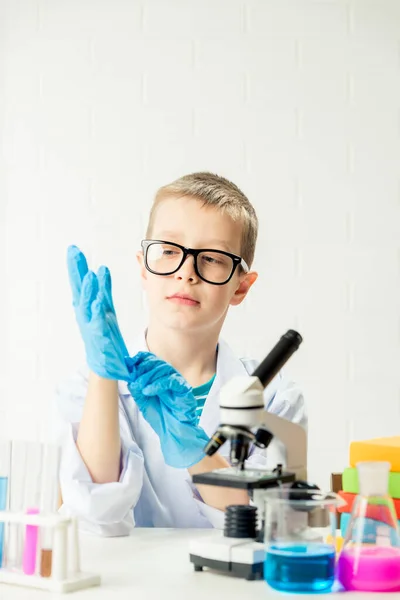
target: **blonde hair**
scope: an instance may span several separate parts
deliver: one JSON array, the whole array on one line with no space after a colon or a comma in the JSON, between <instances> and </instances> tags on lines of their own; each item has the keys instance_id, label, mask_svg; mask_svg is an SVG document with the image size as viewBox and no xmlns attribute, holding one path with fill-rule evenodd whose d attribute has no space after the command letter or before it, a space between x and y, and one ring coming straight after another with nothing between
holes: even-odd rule
<instances>
[{"instance_id":1,"label":"blonde hair","mask_svg":"<svg viewBox=\"0 0 400 600\"><path fill-rule=\"evenodd\" d=\"M242 191L233 183L225 178L209 172L198 172L186 175L160 188L156 194L151 208L147 230L146 237L150 238L156 210L161 201L173 197L190 197L201 201L204 206L213 206L230 217L234 221L242 221L241 255L249 267L253 262L258 231L258 219L254 208Z\"/></svg>"}]
</instances>

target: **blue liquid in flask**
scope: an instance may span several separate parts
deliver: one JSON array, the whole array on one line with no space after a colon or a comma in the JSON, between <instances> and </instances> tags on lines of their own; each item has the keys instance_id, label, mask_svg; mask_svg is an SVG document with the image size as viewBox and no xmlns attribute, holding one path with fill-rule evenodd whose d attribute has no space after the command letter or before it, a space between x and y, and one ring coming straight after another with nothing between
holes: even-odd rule
<instances>
[{"instance_id":1,"label":"blue liquid in flask","mask_svg":"<svg viewBox=\"0 0 400 600\"><path fill-rule=\"evenodd\" d=\"M305 544L297 543L288 543L284 544L275 544L268 547L266 554L264 569L264 576L267 583L276 590L291 592L326 592L330 590L334 582L335 568L335 550L331 544L315 543Z\"/></svg>"},{"instance_id":2,"label":"blue liquid in flask","mask_svg":"<svg viewBox=\"0 0 400 600\"><path fill-rule=\"evenodd\" d=\"M7 506L7 497L8 477L0 477L0 510L6 510ZM0 569L4 561L3 560L4 535L4 523L0 523Z\"/></svg>"}]
</instances>

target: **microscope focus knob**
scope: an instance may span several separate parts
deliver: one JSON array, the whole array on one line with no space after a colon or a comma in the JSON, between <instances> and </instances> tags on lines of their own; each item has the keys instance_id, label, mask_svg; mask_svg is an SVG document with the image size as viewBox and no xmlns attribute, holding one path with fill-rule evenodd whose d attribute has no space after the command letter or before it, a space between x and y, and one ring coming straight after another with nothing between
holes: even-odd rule
<instances>
[{"instance_id":1,"label":"microscope focus knob","mask_svg":"<svg viewBox=\"0 0 400 600\"><path fill-rule=\"evenodd\" d=\"M256 432L254 444L258 447L264 449L266 449L269 445L273 438L273 436L268 430L261 428Z\"/></svg>"}]
</instances>

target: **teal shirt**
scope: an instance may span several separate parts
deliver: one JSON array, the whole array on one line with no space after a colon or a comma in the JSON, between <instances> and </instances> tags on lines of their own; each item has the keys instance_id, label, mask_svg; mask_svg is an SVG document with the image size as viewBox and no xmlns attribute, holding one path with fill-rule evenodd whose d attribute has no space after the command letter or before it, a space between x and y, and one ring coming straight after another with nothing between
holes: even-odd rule
<instances>
[{"instance_id":1,"label":"teal shirt","mask_svg":"<svg viewBox=\"0 0 400 600\"><path fill-rule=\"evenodd\" d=\"M198 424L208 395L215 378L215 374L209 381L205 383L200 386L193 388L193 394L196 400L196 410L197 424Z\"/></svg>"}]
</instances>

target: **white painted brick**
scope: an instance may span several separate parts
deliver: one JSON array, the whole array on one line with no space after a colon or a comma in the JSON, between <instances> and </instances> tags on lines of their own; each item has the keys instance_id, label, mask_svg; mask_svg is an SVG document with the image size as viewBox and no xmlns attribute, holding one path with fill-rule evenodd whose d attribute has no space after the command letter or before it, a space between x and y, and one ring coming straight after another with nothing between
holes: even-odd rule
<instances>
[{"instance_id":1,"label":"white painted brick","mask_svg":"<svg viewBox=\"0 0 400 600\"><path fill-rule=\"evenodd\" d=\"M255 260L253 266L255 269L259 268L261 272L261 278L266 278L267 273L273 274L279 277L279 273L281 273L281 278L285 279L289 282L294 280L298 274L298 262L296 249L292 247L286 247L278 245L274 246L267 240L266 236L261 236L257 244ZM262 290L264 290L264 285L257 285ZM279 264L279 271L275 268Z\"/></svg>"},{"instance_id":2,"label":"white painted brick","mask_svg":"<svg viewBox=\"0 0 400 600\"><path fill-rule=\"evenodd\" d=\"M196 106L197 102L201 106L227 106L232 107L244 105L245 95L245 79L228 73L222 77L220 73L196 70L196 72L189 70L178 72L160 72L156 74L150 72L146 74L144 81L144 104L151 107L158 106L161 102L166 107L177 107Z\"/></svg>"},{"instance_id":3,"label":"white painted brick","mask_svg":"<svg viewBox=\"0 0 400 600\"><path fill-rule=\"evenodd\" d=\"M235 36L244 32L244 17L243 0L205 0L201 2L182 0L176 0L172 3L166 3L162 0L145 0L144 5L144 32L149 35L156 34L163 35L167 32L175 38L179 37L204 36L219 34L220 35Z\"/></svg>"},{"instance_id":4,"label":"white painted brick","mask_svg":"<svg viewBox=\"0 0 400 600\"><path fill-rule=\"evenodd\" d=\"M172 107L174 106L162 108L158 105L151 107L146 107L145 111L132 107L125 121L128 130L125 143L120 146L122 151L128 150L128 156L132 153L142 153L142 163L144 159L142 149L143 145L150 142L156 144L160 142L176 142L191 135L194 131L193 120L193 111L190 106ZM104 127L100 119L97 139L99 139L104 130L109 131L112 135L112 121ZM117 122L118 126L122 129L124 125L124 119L120 118ZM112 105L106 108L109 113L112 109Z\"/></svg>"},{"instance_id":5,"label":"white painted brick","mask_svg":"<svg viewBox=\"0 0 400 600\"><path fill-rule=\"evenodd\" d=\"M133 44L133 57L127 57L131 65L133 59L139 68L146 72L152 71L159 73L165 69L168 71L184 70L193 67L194 54L193 43L191 39L172 39L168 37L163 38L159 36L147 36L134 39Z\"/></svg>"},{"instance_id":6,"label":"white painted brick","mask_svg":"<svg viewBox=\"0 0 400 600\"><path fill-rule=\"evenodd\" d=\"M324 395L323 399L320 394L312 404L322 403L320 415L315 410L310 414L309 421L309 429L310 447L314 446L319 449L322 448L346 448L348 441L345 427L332 427L332 413L335 409L335 406L329 396ZM331 409L327 409L328 402Z\"/></svg>"},{"instance_id":7,"label":"white painted brick","mask_svg":"<svg viewBox=\"0 0 400 600\"><path fill-rule=\"evenodd\" d=\"M273 35L281 35L296 39L303 36L322 35L326 36L333 35L343 36L348 30L347 2L341 1L300 0L269 0L262 2L258 0L246 0L248 30L254 34Z\"/></svg>"},{"instance_id":8,"label":"white painted brick","mask_svg":"<svg viewBox=\"0 0 400 600\"><path fill-rule=\"evenodd\" d=\"M371 172L374 185L374 191L377 195L375 206L378 206L379 198L385 195L385 185L381 178L389 176L389 194L394 185L390 181L397 173L397 155L400 149L400 145L397 141L391 144L390 137L384 147L378 143L375 146L371 143L367 146L357 143L352 143L353 165L352 172L357 174L358 180L362 173ZM378 185L374 182L378 181Z\"/></svg>"},{"instance_id":9,"label":"white painted brick","mask_svg":"<svg viewBox=\"0 0 400 600\"><path fill-rule=\"evenodd\" d=\"M137 73L152 72L159 73L164 70L173 71L193 68L193 42L189 39L174 39L168 36L167 30L164 36L158 35L151 36L130 34L129 36L117 37L113 40L114 50L110 54L109 37L97 37L93 40L91 48L93 65L106 76L111 77L114 84L114 78L119 76L127 78ZM113 59L117 53L119 57L118 63Z\"/></svg>"},{"instance_id":10,"label":"white painted brick","mask_svg":"<svg viewBox=\"0 0 400 600\"><path fill-rule=\"evenodd\" d=\"M368 411L354 420L352 432L354 441L357 441L379 437L390 437L398 435L398 428L397 424L399 419L399 410L395 415L393 412L385 410L385 404L381 403L379 413L370 415ZM380 403L382 401L377 397L376 402Z\"/></svg>"},{"instance_id":11,"label":"white painted brick","mask_svg":"<svg viewBox=\"0 0 400 600\"><path fill-rule=\"evenodd\" d=\"M372 340L375 345L385 347L389 352L393 349L398 348L399 340L399 318L394 312L385 310L385 313L379 313L379 318L372 318L374 313L360 310L356 313L345 315L343 321L346 326L346 340L349 345L355 352L359 351L365 351L369 346Z\"/></svg>"},{"instance_id":12,"label":"white painted brick","mask_svg":"<svg viewBox=\"0 0 400 600\"><path fill-rule=\"evenodd\" d=\"M120 0L111 6L107 0L70 0L67 4L62 0L38 0L31 2L22 1L25 11L27 5L37 5L37 16L39 31L42 36L56 36L64 35L72 39L86 39L97 36L108 39L114 43L124 37L128 38L138 34L142 29L142 3L138 1Z\"/></svg>"},{"instance_id":13,"label":"white painted brick","mask_svg":"<svg viewBox=\"0 0 400 600\"><path fill-rule=\"evenodd\" d=\"M274 211L269 221L266 234L268 239L275 243L284 240L298 246L301 244L320 244L324 246L339 243L345 244L347 240L347 227L346 212L338 210L331 206L327 207L322 205L308 210L302 209L297 209L289 210L284 206L276 205Z\"/></svg>"},{"instance_id":14,"label":"white painted brick","mask_svg":"<svg viewBox=\"0 0 400 600\"><path fill-rule=\"evenodd\" d=\"M207 139L182 138L179 142L154 142L146 147L146 157L145 172L149 177L154 171L154 164L158 165L157 169L164 182L179 177L182 173L201 170L209 170L222 174L226 174L232 171L243 171L245 162L243 145L239 144L233 146L225 142L217 143ZM198 145L200 140L202 144Z\"/></svg>"},{"instance_id":15,"label":"white painted brick","mask_svg":"<svg viewBox=\"0 0 400 600\"><path fill-rule=\"evenodd\" d=\"M365 96L358 101L356 105L347 110L344 116L343 125L347 133L353 144L370 147L372 151L383 148L385 144L389 142L391 146L398 143L399 135L399 106L397 102L391 102L392 98L389 98L384 111L367 103L369 96ZM369 173L369 177L374 173Z\"/></svg>"},{"instance_id":16,"label":"white painted brick","mask_svg":"<svg viewBox=\"0 0 400 600\"><path fill-rule=\"evenodd\" d=\"M394 68L389 70L382 60L382 65L364 72L364 71L356 69L352 69L350 87L351 85L351 103L357 109L361 110L365 107L378 111L382 103L390 110L394 110L398 105L400 98L400 82L396 79L392 80ZM397 54L390 60L397 60ZM398 49L394 46L393 53Z\"/></svg>"},{"instance_id":17,"label":"white painted brick","mask_svg":"<svg viewBox=\"0 0 400 600\"><path fill-rule=\"evenodd\" d=\"M320 87L325 79L333 75L336 76L342 75L350 72L352 65L349 58L353 48L351 35L350 37L346 29L341 35L337 28L332 27L331 36L329 30L311 35L308 29L306 36L300 33L297 37L297 60L300 73L306 75L314 75L316 87ZM339 5L340 1L335 3Z\"/></svg>"},{"instance_id":18,"label":"white painted brick","mask_svg":"<svg viewBox=\"0 0 400 600\"><path fill-rule=\"evenodd\" d=\"M250 104L258 107L265 106L287 106L300 107L304 106L314 109L324 109L333 111L345 107L348 101L348 81L346 72L343 70L336 73L326 73L318 75L314 73L303 73L300 70L289 72L284 76L280 73L272 74L267 80L251 74L249 75L248 92ZM319 81L319 85L315 86L316 77Z\"/></svg>"},{"instance_id":19,"label":"white painted brick","mask_svg":"<svg viewBox=\"0 0 400 600\"><path fill-rule=\"evenodd\" d=\"M322 489L327 490L331 489L330 477L332 472L342 472L344 467L348 465L348 449L344 448L329 450L314 447L314 445L309 445L309 457L310 464L308 470L308 480L318 484Z\"/></svg>"},{"instance_id":20,"label":"white painted brick","mask_svg":"<svg viewBox=\"0 0 400 600\"><path fill-rule=\"evenodd\" d=\"M398 383L398 366L400 362L400 342L397 347L374 346L366 348L363 351L359 350L352 355L351 364L351 377L354 382L368 382L368 386L374 382L379 385L384 383L392 382L392 397L397 395L400 390Z\"/></svg>"},{"instance_id":21,"label":"white painted brick","mask_svg":"<svg viewBox=\"0 0 400 600\"><path fill-rule=\"evenodd\" d=\"M323 186L324 201L328 204L346 206L352 198L352 189L347 178L350 169L351 151L351 144L348 133L348 111L337 103L335 108L328 108L324 103L317 100L316 104L305 103L302 108L298 110L298 124L297 129L299 141L298 155L300 164L299 169L299 191L305 204L312 202L321 202L321 190ZM324 186L323 181L331 181L329 186Z\"/></svg>"},{"instance_id":22,"label":"white painted brick","mask_svg":"<svg viewBox=\"0 0 400 600\"><path fill-rule=\"evenodd\" d=\"M352 419L353 428L358 419L367 416L371 421L374 417L378 422L382 413L390 414L394 419L398 418L400 410L400 390L395 380L389 376L380 378L375 376L376 368L366 384L365 376L358 379L357 383L353 383L349 384L346 391L346 395L348 399L348 407L347 416ZM390 367L390 362L388 362L388 372ZM385 356L385 352L381 353Z\"/></svg>"},{"instance_id":23,"label":"white painted brick","mask_svg":"<svg viewBox=\"0 0 400 600\"><path fill-rule=\"evenodd\" d=\"M59 106L65 109L70 105L86 105L93 99L92 88L93 68L91 62L91 47L90 40L85 37L76 39L66 36L58 36L55 30L52 36L39 38L37 42L38 66L40 65L40 92L44 102L47 100L52 103L53 111ZM79 95L76 94L79 89Z\"/></svg>"},{"instance_id":24,"label":"white painted brick","mask_svg":"<svg viewBox=\"0 0 400 600\"><path fill-rule=\"evenodd\" d=\"M362 177L362 173L366 173L366 167L358 164L357 169L353 169L353 174L349 182L348 189L353 202L361 211L363 206L379 206L378 210L387 210L392 211L397 209L399 203L400 193L400 180L398 175L394 166L385 173L381 172L380 168L375 167L369 170L370 174L368 178Z\"/></svg>"},{"instance_id":25,"label":"white painted brick","mask_svg":"<svg viewBox=\"0 0 400 600\"><path fill-rule=\"evenodd\" d=\"M350 32L355 39L359 40L365 38L377 42L381 40L384 44L387 40L392 40L394 36L398 35L398 25L400 18L400 7L397 0L385 0L385 10L381 10L382 6L373 0L353 0L349 3L350 23ZM387 32L386 40L383 40L379 34L383 31ZM373 55L370 59L373 60Z\"/></svg>"},{"instance_id":26,"label":"white painted brick","mask_svg":"<svg viewBox=\"0 0 400 600\"><path fill-rule=\"evenodd\" d=\"M400 273L399 257L395 246L369 246L353 245L343 246L339 244L328 246L306 244L301 247L300 262L300 274L306 279L317 275L320 282L334 281L342 279L357 285L365 282L376 283L378 287L388 280L396 282Z\"/></svg>"},{"instance_id":27,"label":"white painted brick","mask_svg":"<svg viewBox=\"0 0 400 600\"><path fill-rule=\"evenodd\" d=\"M194 112L194 132L197 139L203 137L204 143L214 144L216 140L221 143L244 145L246 153L246 167L251 175L249 179L249 186L253 185L256 190L260 190L259 182L254 186L254 182L262 176L264 181L261 187L267 187L275 176L276 171L272 164L266 162L260 170L259 165L259 157L263 150L268 150L272 156L278 155L275 162L284 155L286 150L295 139L296 133L296 117L295 112L278 108L273 111L258 110L240 107L234 108L230 105L224 106L220 105L196 108ZM267 168L268 177L264 177Z\"/></svg>"},{"instance_id":28,"label":"white painted brick","mask_svg":"<svg viewBox=\"0 0 400 600\"><path fill-rule=\"evenodd\" d=\"M353 210L352 215L352 241L356 244L377 246L388 247L395 247L398 243L400 239L400 203L392 208L387 207L384 213L380 210L378 203L361 206Z\"/></svg>"},{"instance_id":29,"label":"white painted brick","mask_svg":"<svg viewBox=\"0 0 400 600\"><path fill-rule=\"evenodd\" d=\"M352 304L351 308L356 312L360 310L368 310L375 319L383 312L390 313L395 320L398 316L398 309L400 302L400 291L398 283L393 279L384 279L371 270L370 277L362 282L353 283L352 298Z\"/></svg>"},{"instance_id":30,"label":"white painted brick","mask_svg":"<svg viewBox=\"0 0 400 600\"><path fill-rule=\"evenodd\" d=\"M233 38L227 37L222 41L220 36L200 38L196 39L194 56L196 68L222 72L246 73L258 76L260 72L269 77L282 75L282 72L290 72L296 69L298 62L298 44L296 39L286 39L273 34L267 36L263 34L257 35L251 34L237 35Z\"/></svg>"}]
</instances>

